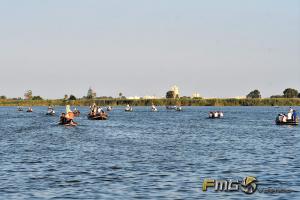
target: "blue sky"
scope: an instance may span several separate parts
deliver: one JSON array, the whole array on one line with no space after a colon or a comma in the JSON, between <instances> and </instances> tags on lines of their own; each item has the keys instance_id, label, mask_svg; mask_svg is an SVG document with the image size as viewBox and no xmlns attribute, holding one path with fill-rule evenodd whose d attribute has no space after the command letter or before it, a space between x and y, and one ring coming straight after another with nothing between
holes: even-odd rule
<instances>
[{"instance_id":1,"label":"blue sky","mask_svg":"<svg viewBox=\"0 0 300 200\"><path fill-rule=\"evenodd\" d=\"M49 98L59 98L66 94L73 94L80 97L85 95L90 85L97 91L98 96L116 96L120 92L127 96L162 95L174 84L179 86L183 95L190 95L196 91L206 97L229 97L246 95L250 90L259 89L263 96L279 94L287 87L300 88L300 0L226 0L190 0L186 1L172 0L112 0L108 1L94 0L83 1L69 0L33 0L21 1L0 1L0 93L11 97L22 96L26 89L32 89L34 94Z\"/></svg>"}]
</instances>

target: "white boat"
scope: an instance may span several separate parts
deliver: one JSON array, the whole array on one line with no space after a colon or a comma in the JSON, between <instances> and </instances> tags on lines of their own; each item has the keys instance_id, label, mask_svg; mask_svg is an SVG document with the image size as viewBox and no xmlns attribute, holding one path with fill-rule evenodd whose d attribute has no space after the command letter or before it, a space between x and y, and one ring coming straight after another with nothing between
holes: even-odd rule
<instances>
[{"instance_id":1,"label":"white boat","mask_svg":"<svg viewBox=\"0 0 300 200\"><path fill-rule=\"evenodd\" d=\"M109 105L106 109L107 111L111 111L112 109L111 105L110 107Z\"/></svg>"},{"instance_id":2,"label":"white boat","mask_svg":"<svg viewBox=\"0 0 300 200\"><path fill-rule=\"evenodd\" d=\"M210 112L209 114L209 118L213 119L216 118L223 118L224 116L223 112L217 111L213 111L215 112Z\"/></svg>"},{"instance_id":3,"label":"white boat","mask_svg":"<svg viewBox=\"0 0 300 200\"><path fill-rule=\"evenodd\" d=\"M158 111L156 107L153 105L152 104L151 111L153 112L157 112Z\"/></svg>"},{"instance_id":4,"label":"white boat","mask_svg":"<svg viewBox=\"0 0 300 200\"><path fill-rule=\"evenodd\" d=\"M179 107L176 107L175 110L178 111L182 111L182 109L179 105Z\"/></svg>"},{"instance_id":5,"label":"white boat","mask_svg":"<svg viewBox=\"0 0 300 200\"><path fill-rule=\"evenodd\" d=\"M127 105L125 109L125 112L132 112L133 110L133 108L131 106Z\"/></svg>"},{"instance_id":6,"label":"white boat","mask_svg":"<svg viewBox=\"0 0 300 200\"><path fill-rule=\"evenodd\" d=\"M46 115L55 115L55 112L53 108L51 107L49 107L47 112Z\"/></svg>"},{"instance_id":7,"label":"white boat","mask_svg":"<svg viewBox=\"0 0 300 200\"><path fill-rule=\"evenodd\" d=\"M166 109L169 110L174 110L178 107L176 106L166 106Z\"/></svg>"},{"instance_id":8,"label":"white boat","mask_svg":"<svg viewBox=\"0 0 300 200\"><path fill-rule=\"evenodd\" d=\"M18 105L17 111L23 111L23 107L19 106Z\"/></svg>"}]
</instances>

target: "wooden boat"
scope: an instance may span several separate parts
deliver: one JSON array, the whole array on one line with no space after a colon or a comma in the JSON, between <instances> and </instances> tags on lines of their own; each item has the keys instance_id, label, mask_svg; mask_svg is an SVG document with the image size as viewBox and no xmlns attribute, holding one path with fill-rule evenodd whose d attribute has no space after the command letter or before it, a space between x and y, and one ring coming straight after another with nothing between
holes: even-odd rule
<instances>
[{"instance_id":1,"label":"wooden boat","mask_svg":"<svg viewBox=\"0 0 300 200\"><path fill-rule=\"evenodd\" d=\"M78 124L78 123L73 121L72 123L61 123L60 121L59 125L70 126L77 126Z\"/></svg>"},{"instance_id":2,"label":"wooden boat","mask_svg":"<svg viewBox=\"0 0 300 200\"><path fill-rule=\"evenodd\" d=\"M299 119L298 118L295 120L287 120L286 122L280 121L277 119L275 121L277 125L299 125Z\"/></svg>"},{"instance_id":3,"label":"wooden boat","mask_svg":"<svg viewBox=\"0 0 300 200\"><path fill-rule=\"evenodd\" d=\"M101 113L103 114L91 115L89 113L88 118L90 120L107 120L108 119L108 115L105 113Z\"/></svg>"},{"instance_id":4,"label":"wooden boat","mask_svg":"<svg viewBox=\"0 0 300 200\"><path fill-rule=\"evenodd\" d=\"M25 112L33 112L33 110L28 110Z\"/></svg>"}]
</instances>

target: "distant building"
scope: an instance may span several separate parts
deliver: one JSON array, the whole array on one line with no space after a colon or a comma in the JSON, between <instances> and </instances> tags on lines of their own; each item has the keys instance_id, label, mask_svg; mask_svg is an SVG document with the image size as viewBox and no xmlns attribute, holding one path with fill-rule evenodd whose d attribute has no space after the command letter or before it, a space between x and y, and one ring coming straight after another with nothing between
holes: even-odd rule
<instances>
[{"instance_id":1,"label":"distant building","mask_svg":"<svg viewBox=\"0 0 300 200\"><path fill-rule=\"evenodd\" d=\"M151 96L147 95L142 98L144 99L160 99L160 97L155 96Z\"/></svg>"},{"instance_id":2,"label":"distant building","mask_svg":"<svg viewBox=\"0 0 300 200\"><path fill-rule=\"evenodd\" d=\"M246 99L246 96L235 96L237 97L232 97L235 99Z\"/></svg>"},{"instance_id":3,"label":"distant building","mask_svg":"<svg viewBox=\"0 0 300 200\"><path fill-rule=\"evenodd\" d=\"M137 96L131 96L126 98L127 99L134 100L141 99L141 97Z\"/></svg>"},{"instance_id":4,"label":"distant building","mask_svg":"<svg viewBox=\"0 0 300 200\"><path fill-rule=\"evenodd\" d=\"M96 98L96 92L90 87L87 94L87 98L94 99L92 98Z\"/></svg>"},{"instance_id":5,"label":"distant building","mask_svg":"<svg viewBox=\"0 0 300 200\"><path fill-rule=\"evenodd\" d=\"M197 98L201 97L199 93L196 92L192 94L192 98Z\"/></svg>"},{"instance_id":6,"label":"distant building","mask_svg":"<svg viewBox=\"0 0 300 200\"><path fill-rule=\"evenodd\" d=\"M171 87L171 91L173 91L176 98L178 96L179 97L180 96L179 87L178 87L175 85Z\"/></svg>"}]
</instances>

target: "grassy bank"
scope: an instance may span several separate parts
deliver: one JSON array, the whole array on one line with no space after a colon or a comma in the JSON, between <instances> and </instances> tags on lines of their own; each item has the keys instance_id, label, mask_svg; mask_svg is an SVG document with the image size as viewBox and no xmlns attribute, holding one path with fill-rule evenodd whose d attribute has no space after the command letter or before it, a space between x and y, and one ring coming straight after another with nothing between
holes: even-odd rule
<instances>
[{"instance_id":1,"label":"grassy bank","mask_svg":"<svg viewBox=\"0 0 300 200\"><path fill-rule=\"evenodd\" d=\"M98 99L92 100L84 99L80 99L73 101L67 101L59 99L57 100L9 100L11 99L4 100L0 100L0 106L44 106L53 105L62 106L68 104L76 106L88 106L94 103L94 101L97 105L104 106L110 105L113 106L124 106L128 104L135 106L149 106L153 103L156 105L170 105L193 106L300 106L300 98L277 98L255 99L187 99L156 99L150 100L142 99L138 100L118 99Z\"/></svg>"}]
</instances>

